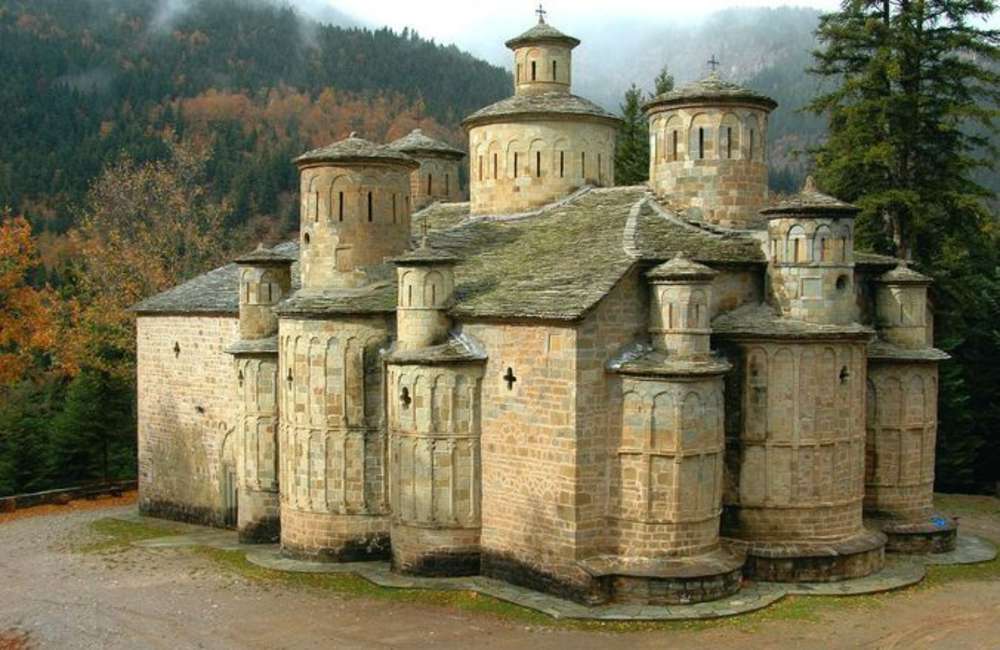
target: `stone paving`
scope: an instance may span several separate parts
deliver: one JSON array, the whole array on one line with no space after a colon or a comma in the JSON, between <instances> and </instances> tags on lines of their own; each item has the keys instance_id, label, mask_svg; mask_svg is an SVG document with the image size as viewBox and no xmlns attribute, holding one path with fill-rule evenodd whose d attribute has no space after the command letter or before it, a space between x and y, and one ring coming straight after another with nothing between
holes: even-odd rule
<instances>
[{"instance_id":1,"label":"stone paving","mask_svg":"<svg viewBox=\"0 0 1000 650\"><path fill-rule=\"evenodd\" d=\"M959 533L956 551L942 554L905 556L888 555L884 570L866 578L830 583L801 583L747 582L738 594L717 601L677 606L609 605L590 607L483 576L455 578L426 578L393 573L388 562L325 563L296 560L282 556L278 545L247 545L239 543L235 532L187 524L171 524L180 532L176 535L139 541L134 545L145 548L176 548L202 546L224 550L245 550L248 562L273 570L304 573L336 573L357 575L377 585L389 588L472 591L545 613L555 618L615 621L667 621L709 619L737 615L762 609L788 595L843 596L878 593L903 588L920 582L926 574L926 565L963 564L991 561L997 554L997 548L984 538ZM135 513L119 518L135 522L152 521Z\"/></svg>"}]
</instances>

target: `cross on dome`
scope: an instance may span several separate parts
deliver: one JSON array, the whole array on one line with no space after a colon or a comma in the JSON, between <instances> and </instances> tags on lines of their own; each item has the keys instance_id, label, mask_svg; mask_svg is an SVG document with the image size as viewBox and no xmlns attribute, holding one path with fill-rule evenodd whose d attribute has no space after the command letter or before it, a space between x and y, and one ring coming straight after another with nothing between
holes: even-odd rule
<instances>
[{"instance_id":1,"label":"cross on dome","mask_svg":"<svg viewBox=\"0 0 1000 650\"><path fill-rule=\"evenodd\" d=\"M716 57L717 56L713 53L711 57L707 63L711 69L713 74L717 73L717 70L720 65L720 63Z\"/></svg>"},{"instance_id":2,"label":"cross on dome","mask_svg":"<svg viewBox=\"0 0 1000 650\"><path fill-rule=\"evenodd\" d=\"M539 23L541 24L545 23L545 17L547 13L544 9L542 4L540 2L538 8L535 12L539 18Z\"/></svg>"}]
</instances>

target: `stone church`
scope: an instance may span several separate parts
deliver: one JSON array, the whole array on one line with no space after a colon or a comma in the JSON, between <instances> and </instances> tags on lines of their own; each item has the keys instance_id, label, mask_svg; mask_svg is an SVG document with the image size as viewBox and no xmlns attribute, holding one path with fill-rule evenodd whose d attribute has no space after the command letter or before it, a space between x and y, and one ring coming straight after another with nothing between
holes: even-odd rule
<instances>
[{"instance_id":1,"label":"stone church","mask_svg":"<svg viewBox=\"0 0 1000 650\"><path fill-rule=\"evenodd\" d=\"M932 511L939 361L948 357L933 347L927 279L899 260L854 250L855 207L819 192L810 181L799 195L778 202L767 195L767 131L774 100L712 75L648 101L651 163L648 185L615 186L616 117L571 92L573 51L581 43L543 21L506 43L514 55L515 95L466 117L467 153L417 132L385 146L354 136L300 156L301 212L299 240L253 252L137 305L140 509L150 515L236 528L244 542L279 543L285 556L330 562L390 559L396 571L433 576L482 574L587 603L690 604L738 592L744 578L775 581L842 581L882 570L886 552L944 551L955 545L956 523ZM463 164L469 201L458 185Z\"/></svg>"}]
</instances>

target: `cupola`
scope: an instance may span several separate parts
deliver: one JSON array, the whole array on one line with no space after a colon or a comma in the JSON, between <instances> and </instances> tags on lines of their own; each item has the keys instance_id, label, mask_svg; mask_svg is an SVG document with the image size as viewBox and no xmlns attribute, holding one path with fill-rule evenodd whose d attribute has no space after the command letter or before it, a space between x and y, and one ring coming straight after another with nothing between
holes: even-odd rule
<instances>
[{"instance_id":1,"label":"cupola","mask_svg":"<svg viewBox=\"0 0 1000 650\"><path fill-rule=\"evenodd\" d=\"M654 349L678 357L702 358L710 355L710 322L711 284L717 272L708 267L689 259L684 252L679 252L673 259L654 268L646 274L652 289L650 312L650 333Z\"/></svg>"},{"instance_id":2,"label":"cupola","mask_svg":"<svg viewBox=\"0 0 1000 650\"><path fill-rule=\"evenodd\" d=\"M454 267L459 259L446 251L430 247L425 236L420 247L393 259L397 267L398 293L397 318L397 348L401 351L410 351L443 343L447 338L451 323L446 311L452 306L454 290Z\"/></svg>"},{"instance_id":3,"label":"cupola","mask_svg":"<svg viewBox=\"0 0 1000 650\"><path fill-rule=\"evenodd\" d=\"M289 295L291 288L291 268L294 258L274 250L265 249L261 243L257 249L234 260L239 268L239 316L240 338L245 341L257 340L275 336L278 329L278 318L274 311L274 306Z\"/></svg>"}]
</instances>

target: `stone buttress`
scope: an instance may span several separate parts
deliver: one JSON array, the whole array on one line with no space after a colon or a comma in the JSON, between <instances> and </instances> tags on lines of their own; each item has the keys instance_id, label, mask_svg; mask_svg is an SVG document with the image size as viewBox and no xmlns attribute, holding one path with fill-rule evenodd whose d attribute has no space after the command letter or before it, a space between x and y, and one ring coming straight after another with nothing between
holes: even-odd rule
<instances>
[{"instance_id":1,"label":"stone buttress","mask_svg":"<svg viewBox=\"0 0 1000 650\"><path fill-rule=\"evenodd\" d=\"M450 333L451 322L446 313L453 303L455 258L424 246L395 259L398 277L397 340L387 357L387 372L392 559L394 569L405 573L445 576L478 574L480 569L481 492L480 443L481 384L486 356L467 339L458 338Z\"/></svg>"},{"instance_id":2,"label":"stone buttress","mask_svg":"<svg viewBox=\"0 0 1000 650\"><path fill-rule=\"evenodd\" d=\"M291 293L291 257L261 248L236 260L239 267L239 320L240 340L227 350L236 361L239 414L236 455L238 491L237 526L241 542L273 543L279 540L280 517L277 432L279 419L277 382L278 356L277 338L278 320L273 307Z\"/></svg>"},{"instance_id":3,"label":"stone buttress","mask_svg":"<svg viewBox=\"0 0 1000 650\"><path fill-rule=\"evenodd\" d=\"M652 348L612 366L621 377L623 401L620 436L610 450L611 516L614 544L613 554L587 559L583 565L601 582L608 599L618 602L669 605L717 599L736 592L741 584L743 557L721 547L719 534L723 481L723 376L731 367L714 356L710 348L711 282L716 272L680 255L646 274L651 284L650 333Z\"/></svg>"},{"instance_id":4,"label":"stone buttress","mask_svg":"<svg viewBox=\"0 0 1000 650\"><path fill-rule=\"evenodd\" d=\"M883 567L885 536L862 526L865 464L865 379L870 329L857 324L851 243L856 208L819 193L808 180L802 193L762 213L768 218L768 279L772 304L733 312L713 321L721 341L728 345L736 368L727 387L727 488L723 533L744 542L748 553L746 573L755 579L779 581L831 581L867 575Z\"/></svg>"},{"instance_id":5,"label":"stone buttress","mask_svg":"<svg viewBox=\"0 0 1000 650\"><path fill-rule=\"evenodd\" d=\"M876 279L875 309L879 338L868 348L867 427L868 431L865 500L865 513L870 523L883 531L888 536L887 551L920 553L949 551L955 548L958 522L934 511L933 500L938 394L938 363L949 356L932 347L927 304L927 289L932 280L907 267L905 263Z\"/></svg>"},{"instance_id":6,"label":"stone buttress","mask_svg":"<svg viewBox=\"0 0 1000 650\"><path fill-rule=\"evenodd\" d=\"M385 465L386 445L382 349L388 347L393 327L392 314L366 303L373 291L385 284L385 259L405 251L410 239L410 175L419 165L406 155L353 136L348 139L308 153L295 160L301 172L301 224L300 257L302 288L280 306L279 346L280 352L280 470L283 553L293 556L334 560L350 560L389 556L389 511Z\"/></svg>"}]
</instances>

